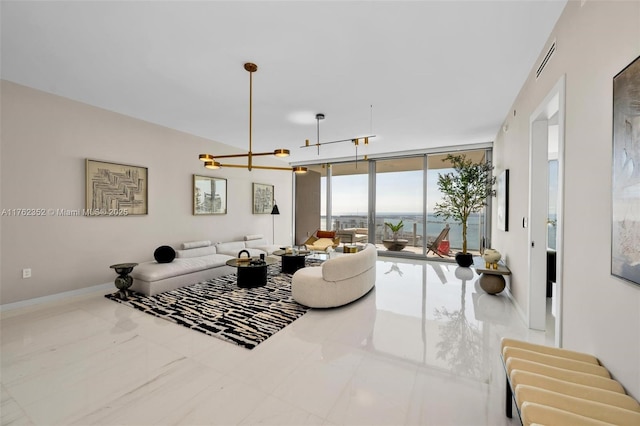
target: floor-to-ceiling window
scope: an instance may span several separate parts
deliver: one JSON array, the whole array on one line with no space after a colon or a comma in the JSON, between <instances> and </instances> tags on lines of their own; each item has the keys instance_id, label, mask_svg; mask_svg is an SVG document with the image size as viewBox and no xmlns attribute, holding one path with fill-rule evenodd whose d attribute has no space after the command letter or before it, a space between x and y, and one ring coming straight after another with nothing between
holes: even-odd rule
<instances>
[{"instance_id":1,"label":"floor-to-ceiling window","mask_svg":"<svg viewBox=\"0 0 640 426\"><path fill-rule=\"evenodd\" d=\"M413 253L423 254L424 240L424 156L414 156L414 157L383 160L376 160L375 165L376 176L375 211L375 237L372 241L379 245L384 245L385 241L390 248L399 251L409 251ZM397 233L397 239L400 243L389 243L393 238L392 226L401 222L403 226Z\"/></svg>"},{"instance_id":2,"label":"floor-to-ceiling window","mask_svg":"<svg viewBox=\"0 0 640 426\"><path fill-rule=\"evenodd\" d=\"M442 201L442 195L438 188L438 175L454 172L446 158L448 152L437 152L404 157L382 158L352 162L317 165L309 167L321 174L321 229L343 230L351 228L368 229L368 240L378 246L381 254L415 256L424 256L447 224L450 230L444 245L437 245L444 250L448 247L451 255L462 248L462 226L451 219L436 216L434 211L436 204ZM468 223L467 248L473 252L480 251L483 246L487 228L487 215L485 210L471 215ZM476 162L487 161L490 148L451 152L464 155ZM397 233L396 238L402 241L403 247L388 243L394 237L391 227L384 224L397 225L401 220L404 226ZM370 223L369 217L375 218Z\"/></svg>"},{"instance_id":3,"label":"floor-to-ceiling window","mask_svg":"<svg viewBox=\"0 0 640 426\"><path fill-rule=\"evenodd\" d=\"M451 165L446 159L448 153L442 154L433 154L428 156L427 177L426 191L427 197L427 241L433 241L447 225L449 225L448 244L450 250L454 252L462 249L462 226L451 219L446 219L441 216L436 216L434 212L436 204L442 202L442 194L438 187L438 179L440 175L455 172ZM484 210L480 212L471 214L468 220L467 238L468 250L473 251L480 251L482 245L484 234L486 212ZM475 162L482 162L486 161L486 150L472 150L454 153L464 155Z\"/></svg>"},{"instance_id":4,"label":"floor-to-ceiling window","mask_svg":"<svg viewBox=\"0 0 640 426\"><path fill-rule=\"evenodd\" d=\"M308 168L321 173L321 229L328 230L351 228L366 228L368 215L368 175L367 168L369 164L365 161L344 163L316 165ZM327 223L328 204L330 208L329 223ZM330 181L330 190L326 191Z\"/></svg>"}]
</instances>

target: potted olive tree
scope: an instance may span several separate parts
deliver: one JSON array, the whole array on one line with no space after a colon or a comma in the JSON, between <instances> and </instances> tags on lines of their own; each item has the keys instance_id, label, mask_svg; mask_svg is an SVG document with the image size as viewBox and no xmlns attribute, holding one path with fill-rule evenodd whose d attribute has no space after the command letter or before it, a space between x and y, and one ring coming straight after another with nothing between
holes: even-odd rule
<instances>
[{"instance_id":1,"label":"potted olive tree","mask_svg":"<svg viewBox=\"0 0 640 426\"><path fill-rule=\"evenodd\" d=\"M467 267L473 263L472 255L467 252L467 232L469 216L482 210L487 204L487 199L495 193L493 189L495 178L492 174L493 166L489 163L475 163L464 155L455 155L449 154L443 161L449 162L455 171L438 175L438 187L442 194L442 202L436 203L434 211L437 216L441 216L445 219L452 219L461 224L462 228L462 251L456 254L456 261L460 266Z\"/></svg>"}]
</instances>

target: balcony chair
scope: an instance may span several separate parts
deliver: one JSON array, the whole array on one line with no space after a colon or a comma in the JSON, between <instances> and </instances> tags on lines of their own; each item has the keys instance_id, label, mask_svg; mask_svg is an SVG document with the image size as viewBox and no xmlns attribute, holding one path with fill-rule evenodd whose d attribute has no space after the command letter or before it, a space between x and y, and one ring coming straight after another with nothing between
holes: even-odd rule
<instances>
[{"instance_id":1,"label":"balcony chair","mask_svg":"<svg viewBox=\"0 0 640 426\"><path fill-rule=\"evenodd\" d=\"M442 258L444 255L449 256L449 253L443 253L439 250L439 246L442 241L447 238L450 230L450 228L447 223L436 239L431 242L428 246L427 255L432 252Z\"/></svg>"},{"instance_id":2,"label":"balcony chair","mask_svg":"<svg viewBox=\"0 0 640 426\"><path fill-rule=\"evenodd\" d=\"M329 231L317 230L303 243L308 250L322 251L326 251L327 247L332 247L334 250L340 243L340 237L336 237L336 231Z\"/></svg>"},{"instance_id":3,"label":"balcony chair","mask_svg":"<svg viewBox=\"0 0 640 426\"><path fill-rule=\"evenodd\" d=\"M349 244L364 243L368 241L368 228L346 228L338 230L336 236L340 238L342 242L346 244L348 242Z\"/></svg>"}]
</instances>

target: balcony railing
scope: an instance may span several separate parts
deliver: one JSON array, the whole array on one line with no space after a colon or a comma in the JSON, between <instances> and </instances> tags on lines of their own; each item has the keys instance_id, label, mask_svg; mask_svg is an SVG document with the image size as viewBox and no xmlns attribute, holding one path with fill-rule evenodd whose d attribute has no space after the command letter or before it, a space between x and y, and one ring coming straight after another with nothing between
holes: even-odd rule
<instances>
[{"instance_id":1,"label":"balcony railing","mask_svg":"<svg viewBox=\"0 0 640 426\"><path fill-rule=\"evenodd\" d=\"M392 239L392 233L384 222L398 223L401 219L405 225L398 234L398 238L408 240L408 247L422 248L425 244L429 244L435 240L447 223L451 226L448 238L451 251L462 250L462 225L455 223L447 222L429 213L428 217L426 238L423 231L423 215L395 214L393 215L379 215L376 219L374 244L382 244L382 239ZM334 216L330 229L367 228L367 217L363 215L341 215ZM481 215L473 215L469 220L467 233L468 251L479 251L481 246ZM326 217L321 216L321 229L326 229Z\"/></svg>"}]
</instances>

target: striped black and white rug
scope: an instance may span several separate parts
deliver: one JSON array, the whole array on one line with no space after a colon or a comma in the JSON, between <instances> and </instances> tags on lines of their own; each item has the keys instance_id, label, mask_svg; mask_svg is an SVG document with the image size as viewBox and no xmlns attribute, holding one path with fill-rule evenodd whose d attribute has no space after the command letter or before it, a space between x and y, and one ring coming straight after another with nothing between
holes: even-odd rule
<instances>
[{"instance_id":1,"label":"striped black and white rug","mask_svg":"<svg viewBox=\"0 0 640 426\"><path fill-rule=\"evenodd\" d=\"M303 315L309 308L295 302L291 295L291 275L280 273L280 263L268 266L268 278L266 287L242 288L237 287L235 274L224 276L153 296L147 296L135 293L127 300L119 300L117 293L105 295L105 297L144 312L167 320L220 339L251 349ZM309 258L310 263L318 264Z\"/></svg>"}]
</instances>

